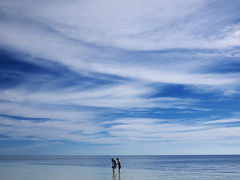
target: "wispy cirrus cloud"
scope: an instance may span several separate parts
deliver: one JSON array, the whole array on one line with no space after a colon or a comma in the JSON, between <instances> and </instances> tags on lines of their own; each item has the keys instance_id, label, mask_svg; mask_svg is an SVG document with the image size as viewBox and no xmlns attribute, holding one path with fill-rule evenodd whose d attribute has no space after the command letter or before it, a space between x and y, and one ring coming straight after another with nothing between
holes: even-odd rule
<instances>
[{"instance_id":1,"label":"wispy cirrus cloud","mask_svg":"<svg viewBox=\"0 0 240 180\"><path fill-rule=\"evenodd\" d=\"M235 139L240 136L239 132L239 126L230 126L226 127L212 126L211 124L219 123L223 123L240 122L235 120L221 120L204 123L199 122L194 124L183 124L172 122L168 119L157 119L129 118L127 119L119 119L115 121L106 122L112 125L108 130L111 135L128 140L133 141L144 141L149 142L154 141L165 142L169 141L170 142L180 142L184 143L196 141L200 143L204 142L212 142L213 140L217 142L227 143L229 142L234 143L239 141Z\"/></svg>"},{"instance_id":2,"label":"wispy cirrus cloud","mask_svg":"<svg viewBox=\"0 0 240 180\"><path fill-rule=\"evenodd\" d=\"M59 120L37 121L33 121L21 119L16 120L10 119L12 118L1 117L1 134L5 134L7 137L7 139L18 140L34 140L39 141L48 140L71 141L80 142L84 141L86 142L95 137L97 133L102 131L100 126L90 122L79 122Z\"/></svg>"},{"instance_id":3,"label":"wispy cirrus cloud","mask_svg":"<svg viewBox=\"0 0 240 180\"><path fill-rule=\"evenodd\" d=\"M216 124L221 123L219 124L224 123L231 123L240 122L240 119L238 118L230 118L226 119L214 120L205 122L205 124Z\"/></svg>"},{"instance_id":4,"label":"wispy cirrus cloud","mask_svg":"<svg viewBox=\"0 0 240 180\"><path fill-rule=\"evenodd\" d=\"M53 29L64 34L65 36L86 42L107 46L113 46L126 49L143 50L148 50L170 48L219 48L239 45L238 24L226 25L226 21L236 18L237 14L229 14L237 6L231 5L225 6L225 9L221 9L221 5L226 5L227 3L216 4L216 2L203 0L191 1L182 0L178 1L174 0L166 2L164 1L144 1L146 0L127 2L129 1L114 2L106 0L100 1L91 1L87 2L83 1L75 2L77 1L59 2L56 5L55 1L50 2L44 1L37 3L33 1L26 1L19 3L11 3L1 2L2 6L8 9L5 11L13 10L13 14L21 13L21 17L36 20L49 26ZM29 5L32 9L25 10ZM201 12L205 10L205 14ZM211 28L208 24L212 24ZM224 16L226 13L229 16Z\"/></svg>"},{"instance_id":5,"label":"wispy cirrus cloud","mask_svg":"<svg viewBox=\"0 0 240 180\"><path fill-rule=\"evenodd\" d=\"M62 141L60 140L79 142L86 142L110 144L127 144L133 142L147 142L192 143L197 141L199 143L210 143L213 141L216 143L234 143L239 142L239 126L233 126L223 127L213 126L209 123L184 124L171 122L170 119L135 118L118 119L111 121L107 121L97 124L82 122L51 120L47 121L33 121L21 119L14 119L6 117L1 117L1 133L6 133L8 138L16 140L35 140L39 141L41 140Z\"/></svg>"},{"instance_id":6,"label":"wispy cirrus cloud","mask_svg":"<svg viewBox=\"0 0 240 180\"><path fill-rule=\"evenodd\" d=\"M136 64L138 57L125 61L126 56L122 56L121 59L117 58L121 52L111 50L103 53L100 47L109 46L114 46L128 49L128 47L123 47L116 41L122 41L121 38L126 39L126 44L129 45L133 42L132 47L145 46L149 43L153 45L146 49L151 50L155 49L159 50L163 49L182 48L217 48L237 46L238 36L237 27L233 28L225 25L226 20L219 14L208 14L207 18L203 23L200 11L209 3L202 1L196 1L158 2L149 3L144 1L138 2L136 7L134 2L130 5L124 1L116 5L109 1L103 1L101 7L114 7L118 9L116 13L110 8L105 9L105 13L100 13L101 8L97 8L96 3L89 2L67 3L61 2L56 6L51 3L45 6L46 1L36 4L30 1L19 3L12 3L2 2L2 6L8 10L2 9L5 16L8 16L8 21L1 21L1 45L9 47L21 51L29 53L34 56L46 59L63 64L78 72L91 72L104 73L117 76L161 83L180 84L213 87L224 90L225 87L236 85L239 80L239 73L225 73L224 75L214 72L202 72L201 65L201 61L196 62L191 68L196 70L190 73L187 68L183 71L176 66L171 68L165 63L163 67L161 61L166 62L163 58L155 62L154 66L147 64ZM220 16L224 19L216 22L216 28L223 28L219 30L210 30L208 24L214 21L216 16ZM126 4L135 10L129 12L123 16L119 16L117 12L125 11ZM26 4L31 5L32 9L29 12L24 10ZM184 25L184 30L172 33L171 30L182 29L178 27ZM132 36L125 26L135 29ZM125 38L121 33L120 29L126 29ZM192 13L199 14L200 17L196 16L197 19L192 18ZM177 18L180 21L186 21L188 23L178 24ZM143 26L141 31L136 29L139 25ZM174 60L174 64L182 64L178 60ZM138 10L138 7L145 7L143 11ZM160 11L160 9L170 9L171 11ZM143 15L147 16L141 21L140 19ZM192 61L185 62L186 67ZM159 43L164 44L167 47L162 47ZM147 34L146 38L141 40L144 36L144 34ZM73 17L74 11L78 12ZM144 28L152 28L148 30L144 30ZM154 34L153 38L148 34ZM202 37L197 43L198 37ZM152 15L147 12L154 12ZM84 10L79 12L79 8ZM186 24L191 28L186 28ZM183 45L186 43L191 43L188 45ZM148 26L146 23L152 23ZM113 29L117 27L118 31ZM167 46L170 43L175 44ZM139 50L145 49L140 47ZM208 36L204 36L207 32ZM175 40L178 36L179 40Z\"/></svg>"},{"instance_id":7,"label":"wispy cirrus cloud","mask_svg":"<svg viewBox=\"0 0 240 180\"><path fill-rule=\"evenodd\" d=\"M30 0L16 1L8 1L2 0L0 4L0 56L1 62L0 75L0 138L17 140L86 142L100 144L122 144L140 142L148 143L155 142L173 143L179 144L199 142L203 144L205 142L234 143L239 136L238 119L229 117L237 111L240 82L239 55L240 38L239 27L239 4L236 0L226 1L203 0L137 1L129 1L125 0L116 2L108 0L94 1L34 1Z\"/></svg>"},{"instance_id":8,"label":"wispy cirrus cloud","mask_svg":"<svg viewBox=\"0 0 240 180\"><path fill-rule=\"evenodd\" d=\"M208 111L208 109L201 106L201 102L199 99L189 98L165 97L151 97L156 90L153 88L151 88L147 85L141 84L122 83L124 84L112 85L103 85L96 88L79 89L78 87L65 88L52 90L38 91L31 91L17 88L13 89L5 90L1 90L0 98L3 110L2 112L6 111L5 105L11 109L11 105L14 109L15 104L19 105L24 104L24 106L53 106L53 107L62 105L71 106L103 108L137 109L138 108L160 108L167 109L172 108L181 110L185 109L189 109L203 111ZM159 93L159 89L157 92Z\"/></svg>"}]
</instances>

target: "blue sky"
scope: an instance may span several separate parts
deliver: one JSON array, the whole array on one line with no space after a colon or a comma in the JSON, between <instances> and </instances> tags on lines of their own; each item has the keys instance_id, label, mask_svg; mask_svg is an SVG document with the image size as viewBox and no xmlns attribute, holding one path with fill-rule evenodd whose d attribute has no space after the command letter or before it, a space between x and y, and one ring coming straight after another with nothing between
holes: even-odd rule
<instances>
[{"instance_id":1,"label":"blue sky","mask_svg":"<svg viewBox=\"0 0 240 180\"><path fill-rule=\"evenodd\" d=\"M240 3L236 0L172 0L168 1L158 0L122 1L102 0L37 1L29 0L15 1L1 0L0 6L0 154L188 154L240 154L240 23Z\"/></svg>"}]
</instances>

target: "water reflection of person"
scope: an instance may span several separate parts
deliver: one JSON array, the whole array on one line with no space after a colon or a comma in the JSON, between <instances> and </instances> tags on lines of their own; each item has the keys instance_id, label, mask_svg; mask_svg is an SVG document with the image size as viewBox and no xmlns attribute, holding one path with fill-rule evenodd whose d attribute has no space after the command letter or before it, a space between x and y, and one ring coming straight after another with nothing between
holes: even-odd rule
<instances>
[{"instance_id":1,"label":"water reflection of person","mask_svg":"<svg viewBox=\"0 0 240 180\"><path fill-rule=\"evenodd\" d=\"M121 180L120 176L120 172L118 175L118 180Z\"/></svg>"},{"instance_id":2,"label":"water reflection of person","mask_svg":"<svg viewBox=\"0 0 240 180\"><path fill-rule=\"evenodd\" d=\"M116 180L116 175L114 171L112 175L112 180Z\"/></svg>"},{"instance_id":3,"label":"water reflection of person","mask_svg":"<svg viewBox=\"0 0 240 180\"><path fill-rule=\"evenodd\" d=\"M118 174L118 178L116 178L116 176L115 171L112 175L112 180L121 180L120 175L121 174Z\"/></svg>"}]
</instances>

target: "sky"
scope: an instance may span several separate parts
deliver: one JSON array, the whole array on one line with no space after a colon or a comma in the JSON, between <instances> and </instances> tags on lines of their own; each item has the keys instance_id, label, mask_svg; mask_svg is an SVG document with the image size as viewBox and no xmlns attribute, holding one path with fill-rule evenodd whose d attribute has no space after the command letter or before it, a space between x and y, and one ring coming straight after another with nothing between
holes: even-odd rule
<instances>
[{"instance_id":1,"label":"sky","mask_svg":"<svg viewBox=\"0 0 240 180\"><path fill-rule=\"evenodd\" d=\"M33 155L61 155L110 155L195 154L240 154L240 2L236 0L125 0L118 1L106 0L43 0L39 1L29 0L0 0L0 7L0 154Z\"/></svg>"}]
</instances>

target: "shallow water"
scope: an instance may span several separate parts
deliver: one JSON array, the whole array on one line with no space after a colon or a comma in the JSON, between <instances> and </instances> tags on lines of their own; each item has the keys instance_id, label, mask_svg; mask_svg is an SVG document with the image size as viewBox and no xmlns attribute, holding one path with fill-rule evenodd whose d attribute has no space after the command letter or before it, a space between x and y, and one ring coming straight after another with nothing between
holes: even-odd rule
<instances>
[{"instance_id":1,"label":"shallow water","mask_svg":"<svg viewBox=\"0 0 240 180\"><path fill-rule=\"evenodd\" d=\"M89 180L104 180L108 179L117 180L152 180L159 179L157 180L180 179L188 180L197 179L203 180L212 179L222 180L228 179L235 180L240 179L240 156L232 156L227 156L119 156L123 166L120 175L116 169L115 175L112 173L111 164L111 156L0 156L0 180Z\"/></svg>"}]
</instances>

